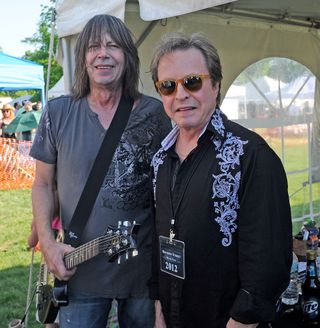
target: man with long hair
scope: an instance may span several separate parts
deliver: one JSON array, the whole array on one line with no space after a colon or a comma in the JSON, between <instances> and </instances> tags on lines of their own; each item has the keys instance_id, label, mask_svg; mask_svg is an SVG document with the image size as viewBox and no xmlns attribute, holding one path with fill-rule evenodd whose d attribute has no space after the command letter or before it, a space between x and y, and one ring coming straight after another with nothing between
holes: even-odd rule
<instances>
[{"instance_id":1,"label":"man with long hair","mask_svg":"<svg viewBox=\"0 0 320 328\"><path fill-rule=\"evenodd\" d=\"M60 280L68 280L69 305L60 309L60 327L87 328L105 328L112 302L115 298L118 303L118 318L120 327L151 328L154 324L154 302L150 300L147 286L151 273L152 201L152 194L150 188L150 162L162 139L171 127L170 121L165 115L160 101L142 94L138 91L139 73L139 58L131 33L120 19L109 15L96 15L87 23L78 38L75 50L75 79L71 95L59 97L48 102L40 122L30 155L36 158L36 174L32 192L34 216L42 250L50 271ZM122 96L133 98L134 103L128 122L105 176L89 218L81 236L81 244L86 243L100 236L109 225L117 226L118 221L130 220L140 224L137 241L138 255L118 264L117 261L110 263L105 255L99 255L81 264L75 269L67 270L63 259L64 255L72 250L71 246L55 241L50 225L53 212L53 192L56 179L58 191L62 224L63 228L67 229L103 139L112 121L118 105Z\"/></svg>"}]
</instances>

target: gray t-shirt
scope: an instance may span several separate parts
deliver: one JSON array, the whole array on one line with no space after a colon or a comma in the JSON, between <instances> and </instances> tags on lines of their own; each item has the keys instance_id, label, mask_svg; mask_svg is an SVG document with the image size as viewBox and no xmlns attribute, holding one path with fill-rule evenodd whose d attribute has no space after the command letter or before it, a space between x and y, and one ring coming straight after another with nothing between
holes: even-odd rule
<instances>
[{"instance_id":1,"label":"gray t-shirt","mask_svg":"<svg viewBox=\"0 0 320 328\"><path fill-rule=\"evenodd\" d=\"M171 124L164 112L161 102L154 98L143 95L138 106L133 110L109 168L82 236L82 243L86 242L101 236L109 225L117 226L118 221L134 220L141 225L137 237L138 255L120 263L115 262L109 263L104 253L78 266L76 273L69 282L69 296L76 295L114 298L143 297L149 296L147 284L151 274L151 245L153 220L152 215L152 194L150 178L150 163L154 154L160 147L161 142L171 128ZM96 156L106 131L98 120L98 116L90 109L86 97L76 101L70 96L64 96L49 101L40 122L30 155L38 160L51 164L56 164L57 172L57 181L61 216L63 227L67 229Z\"/></svg>"}]
</instances>

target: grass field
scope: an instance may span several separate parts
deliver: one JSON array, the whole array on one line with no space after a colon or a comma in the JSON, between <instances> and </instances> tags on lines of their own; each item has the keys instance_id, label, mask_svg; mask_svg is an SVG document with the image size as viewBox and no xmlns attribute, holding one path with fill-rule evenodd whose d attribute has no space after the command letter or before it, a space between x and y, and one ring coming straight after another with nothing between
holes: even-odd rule
<instances>
[{"instance_id":1,"label":"grass field","mask_svg":"<svg viewBox=\"0 0 320 328\"><path fill-rule=\"evenodd\" d=\"M267 129L256 129L255 131L265 138L269 144L283 161L285 170L287 172L288 184L288 191L290 198L291 209L293 218L305 217L309 217L310 211L310 205L309 196L311 187L308 181L309 177L309 173L303 170L307 169L309 164L308 153L308 139L306 135L286 136L283 147L284 147L284 158L282 158L282 144L279 136L269 137ZM312 197L313 213L320 213L320 182L316 182L312 184ZM293 232L297 233L300 229L304 221L293 223ZM314 218L320 226L320 219L318 214ZM296 171L300 171L297 173L291 173Z\"/></svg>"},{"instance_id":2,"label":"grass field","mask_svg":"<svg viewBox=\"0 0 320 328\"><path fill-rule=\"evenodd\" d=\"M23 317L26 308L28 289L29 271L32 251L28 250L26 241L30 230L30 224L32 219L31 204L31 194L30 190L16 190L12 191L0 191L0 201L1 205L0 218L0 290L0 327L7 327L10 321L15 318L20 319ZM29 313L28 327L34 328L43 326L35 322L34 301ZM34 289L37 277L40 258L38 252L35 256L35 264L34 268L32 289Z\"/></svg>"}]
</instances>

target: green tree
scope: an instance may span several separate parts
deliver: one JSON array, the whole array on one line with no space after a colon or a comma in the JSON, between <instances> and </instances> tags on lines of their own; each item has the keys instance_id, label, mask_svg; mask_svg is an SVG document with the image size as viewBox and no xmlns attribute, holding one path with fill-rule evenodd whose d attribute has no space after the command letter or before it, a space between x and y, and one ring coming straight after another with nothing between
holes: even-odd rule
<instances>
[{"instance_id":1,"label":"green tree","mask_svg":"<svg viewBox=\"0 0 320 328\"><path fill-rule=\"evenodd\" d=\"M50 43L52 22L56 21L55 20L55 13L54 6L55 0L51 0L52 6L43 6L41 11L40 20L38 24L38 31L31 37L25 38L22 42L35 46L36 51L27 51L23 57L24 58L40 64L44 66L44 71L45 81L47 81L49 54L49 49ZM62 67L57 63L55 56L52 56L50 75L50 79L49 88L51 88L61 77L63 73ZM58 42L58 37L56 33L54 34L53 53L55 55Z\"/></svg>"},{"instance_id":2,"label":"green tree","mask_svg":"<svg viewBox=\"0 0 320 328\"><path fill-rule=\"evenodd\" d=\"M257 79L262 76L268 76L269 71L272 64L272 60L271 58L267 58L259 61L249 66L237 77L236 82L237 85L241 85L245 84L249 82L248 76L252 79Z\"/></svg>"},{"instance_id":3,"label":"green tree","mask_svg":"<svg viewBox=\"0 0 320 328\"><path fill-rule=\"evenodd\" d=\"M307 74L309 72L307 68L301 64L288 58L273 57L261 60L253 64L248 67L240 74L236 80L236 84L241 85L248 83L251 80L255 80L262 76L267 76L285 83L288 83L294 80L300 76Z\"/></svg>"},{"instance_id":4,"label":"green tree","mask_svg":"<svg viewBox=\"0 0 320 328\"><path fill-rule=\"evenodd\" d=\"M268 70L267 75L275 79L279 79L281 82L288 83L303 75L310 73L308 69L303 65L293 60L285 58L273 58L270 62L270 66Z\"/></svg>"}]
</instances>

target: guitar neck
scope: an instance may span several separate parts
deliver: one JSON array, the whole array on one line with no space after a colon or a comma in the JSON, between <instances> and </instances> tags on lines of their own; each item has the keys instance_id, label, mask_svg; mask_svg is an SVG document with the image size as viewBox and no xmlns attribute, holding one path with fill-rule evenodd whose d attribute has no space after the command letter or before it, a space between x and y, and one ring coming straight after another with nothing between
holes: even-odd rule
<instances>
[{"instance_id":1,"label":"guitar neck","mask_svg":"<svg viewBox=\"0 0 320 328\"><path fill-rule=\"evenodd\" d=\"M48 283L48 272L49 274L48 268L45 262L43 262L40 264L39 277L39 282L46 284Z\"/></svg>"},{"instance_id":2,"label":"guitar neck","mask_svg":"<svg viewBox=\"0 0 320 328\"><path fill-rule=\"evenodd\" d=\"M69 270L86 261L98 255L103 252L114 243L118 241L119 237L112 237L102 236L86 243L80 246L74 250L69 253L65 255L64 259L66 268Z\"/></svg>"}]
</instances>

